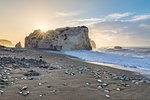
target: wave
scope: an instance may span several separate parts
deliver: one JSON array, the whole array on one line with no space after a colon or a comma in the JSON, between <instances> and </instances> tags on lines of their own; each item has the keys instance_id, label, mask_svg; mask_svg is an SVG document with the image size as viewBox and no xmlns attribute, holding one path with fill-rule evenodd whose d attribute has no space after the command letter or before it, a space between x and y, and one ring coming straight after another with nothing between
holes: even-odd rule
<instances>
[{"instance_id":1,"label":"wave","mask_svg":"<svg viewBox=\"0 0 150 100\"><path fill-rule=\"evenodd\" d=\"M142 70L146 70L150 71L150 51L149 53L150 49L148 48L149 49L137 48L128 48L120 50L106 49L107 48L103 49L101 48L95 51L85 50L69 51L59 51L61 52L55 51L49 51L47 52L59 53L69 55L80 58L81 59L92 62L102 63L107 64L113 64L122 66L126 67L142 69Z\"/></svg>"}]
</instances>

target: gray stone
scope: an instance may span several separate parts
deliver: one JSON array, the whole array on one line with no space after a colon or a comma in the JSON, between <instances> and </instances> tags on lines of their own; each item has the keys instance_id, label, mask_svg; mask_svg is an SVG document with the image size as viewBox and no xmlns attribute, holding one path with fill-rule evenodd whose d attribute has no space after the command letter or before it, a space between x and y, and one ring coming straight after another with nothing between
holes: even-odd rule
<instances>
[{"instance_id":1,"label":"gray stone","mask_svg":"<svg viewBox=\"0 0 150 100\"><path fill-rule=\"evenodd\" d=\"M110 98L110 95L106 94L108 95L105 95L105 97Z\"/></svg>"},{"instance_id":2,"label":"gray stone","mask_svg":"<svg viewBox=\"0 0 150 100\"><path fill-rule=\"evenodd\" d=\"M25 86L21 88L20 91L23 91L27 89L29 87Z\"/></svg>"},{"instance_id":3,"label":"gray stone","mask_svg":"<svg viewBox=\"0 0 150 100\"><path fill-rule=\"evenodd\" d=\"M5 92L2 90L0 90L0 94L3 94Z\"/></svg>"},{"instance_id":4,"label":"gray stone","mask_svg":"<svg viewBox=\"0 0 150 100\"><path fill-rule=\"evenodd\" d=\"M102 83L102 80L98 79L97 81L100 83Z\"/></svg>"},{"instance_id":5,"label":"gray stone","mask_svg":"<svg viewBox=\"0 0 150 100\"><path fill-rule=\"evenodd\" d=\"M121 91L121 89L120 88L116 88L117 91Z\"/></svg>"},{"instance_id":6,"label":"gray stone","mask_svg":"<svg viewBox=\"0 0 150 100\"><path fill-rule=\"evenodd\" d=\"M104 92L109 93L111 91L108 90L104 90Z\"/></svg>"},{"instance_id":7,"label":"gray stone","mask_svg":"<svg viewBox=\"0 0 150 100\"><path fill-rule=\"evenodd\" d=\"M29 93L31 92L27 91L22 95L25 96L29 95Z\"/></svg>"}]
</instances>

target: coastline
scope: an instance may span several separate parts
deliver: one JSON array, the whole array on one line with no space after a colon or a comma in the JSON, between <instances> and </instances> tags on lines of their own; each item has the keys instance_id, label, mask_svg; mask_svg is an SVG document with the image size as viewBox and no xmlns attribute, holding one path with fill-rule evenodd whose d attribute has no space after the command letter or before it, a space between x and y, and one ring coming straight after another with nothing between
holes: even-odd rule
<instances>
[{"instance_id":1,"label":"coastline","mask_svg":"<svg viewBox=\"0 0 150 100\"><path fill-rule=\"evenodd\" d=\"M150 71L138 69L139 68L134 68L126 67L118 65L112 64L108 64L102 63L92 62L86 61L89 63L91 63L105 66L117 69L128 71L135 73L135 74L143 76L149 79L150 79Z\"/></svg>"},{"instance_id":2,"label":"coastline","mask_svg":"<svg viewBox=\"0 0 150 100\"><path fill-rule=\"evenodd\" d=\"M37 50L27 49L21 52L17 51L1 51L0 49L0 56L7 57L18 58L33 59L40 60L39 56L43 56L40 58L50 64L50 69L32 67L28 68L21 68L13 69L10 67L11 71L10 74L12 78L8 80L14 80L12 84L4 88L0 88L0 90L3 90L4 92L0 97L4 100L9 100L10 98L13 100L34 100L32 99L41 100L46 100L50 98L50 99L55 100L87 100L114 100L118 99L131 100L149 100L150 98L149 94L150 90L150 85L149 83L145 83L144 80L148 80L148 79L140 75L138 75L132 72L113 68L103 65L95 64L87 62L84 61L71 56L61 54L49 53L44 52L40 50ZM21 78L24 78L23 73L24 73L30 70L34 70L40 73L40 76L28 77L31 78L35 78L35 80L23 79ZM30 93L28 96L22 96L18 94L18 88L24 87L22 86L27 86ZM109 95L111 97L106 97L106 95L108 96ZM119 77L119 79L117 78L115 77ZM125 80L123 79L121 78L125 78Z\"/></svg>"},{"instance_id":3,"label":"coastline","mask_svg":"<svg viewBox=\"0 0 150 100\"><path fill-rule=\"evenodd\" d=\"M68 56L68 58L75 60L81 60L85 62L95 64L104 66L113 68L123 70L132 72L138 75L144 76L145 77L149 79L150 79L150 71L146 70L144 70L137 68L125 67L120 65L112 64L105 63L95 62L84 60L77 57L62 53L53 51L48 52L50 51L46 51L47 52L49 53L53 53L60 54ZM42 51L44 52L46 52L44 51Z\"/></svg>"}]
</instances>

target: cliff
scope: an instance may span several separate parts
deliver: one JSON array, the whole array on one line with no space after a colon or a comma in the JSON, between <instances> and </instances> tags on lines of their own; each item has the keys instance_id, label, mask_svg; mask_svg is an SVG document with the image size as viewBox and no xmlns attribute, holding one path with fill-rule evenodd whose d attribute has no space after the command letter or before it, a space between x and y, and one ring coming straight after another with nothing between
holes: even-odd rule
<instances>
[{"instance_id":1,"label":"cliff","mask_svg":"<svg viewBox=\"0 0 150 100\"><path fill-rule=\"evenodd\" d=\"M28 36L25 39L25 47L28 48L39 48L43 49L58 50L90 50L92 49L89 38L88 33L88 28L84 26L79 26L77 27L72 27L58 28L55 30L50 30L45 33L40 30L36 30Z\"/></svg>"},{"instance_id":2,"label":"cliff","mask_svg":"<svg viewBox=\"0 0 150 100\"><path fill-rule=\"evenodd\" d=\"M12 46L13 46L12 42L8 40L4 39L0 39L0 45L5 46L9 46L7 47Z\"/></svg>"}]
</instances>

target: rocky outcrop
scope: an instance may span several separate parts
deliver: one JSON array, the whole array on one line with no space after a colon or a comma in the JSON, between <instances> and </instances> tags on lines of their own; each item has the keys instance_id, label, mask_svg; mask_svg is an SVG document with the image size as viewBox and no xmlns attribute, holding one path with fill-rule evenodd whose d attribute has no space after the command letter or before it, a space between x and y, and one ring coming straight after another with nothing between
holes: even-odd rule
<instances>
[{"instance_id":1,"label":"rocky outcrop","mask_svg":"<svg viewBox=\"0 0 150 100\"><path fill-rule=\"evenodd\" d=\"M28 48L39 48L43 49L60 50L90 50L92 49L88 35L88 28L84 26L80 26L76 27L72 27L58 28L55 30L50 30L45 33L40 30L36 30L28 36L25 39L25 47Z\"/></svg>"},{"instance_id":2,"label":"rocky outcrop","mask_svg":"<svg viewBox=\"0 0 150 100\"><path fill-rule=\"evenodd\" d=\"M7 47L12 46L13 46L12 42L8 40L4 39L0 39L0 45L5 46L9 46Z\"/></svg>"},{"instance_id":3,"label":"rocky outcrop","mask_svg":"<svg viewBox=\"0 0 150 100\"><path fill-rule=\"evenodd\" d=\"M21 43L22 42L18 42L15 46L15 48L22 48Z\"/></svg>"},{"instance_id":4,"label":"rocky outcrop","mask_svg":"<svg viewBox=\"0 0 150 100\"><path fill-rule=\"evenodd\" d=\"M96 49L96 43L94 41L90 39L90 43L92 47L92 49Z\"/></svg>"},{"instance_id":5,"label":"rocky outcrop","mask_svg":"<svg viewBox=\"0 0 150 100\"><path fill-rule=\"evenodd\" d=\"M122 48L121 46L114 46L114 49L119 50L123 49Z\"/></svg>"}]
</instances>

